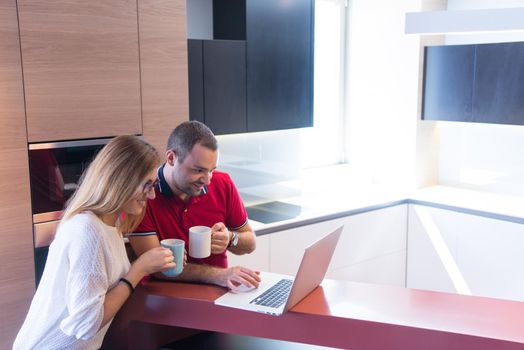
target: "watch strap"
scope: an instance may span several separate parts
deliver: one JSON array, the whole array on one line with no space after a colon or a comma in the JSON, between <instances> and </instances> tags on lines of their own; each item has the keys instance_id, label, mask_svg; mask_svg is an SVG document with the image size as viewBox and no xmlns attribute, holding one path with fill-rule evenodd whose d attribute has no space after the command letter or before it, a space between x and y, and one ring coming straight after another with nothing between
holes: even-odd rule
<instances>
[{"instance_id":1,"label":"watch strap","mask_svg":"<svg viewBox=\"0 0 524 350\"><path fill-rule=\"evenodd\" d=\"M232 233L232 235L227 247L229 247L228 248L237 246L238 242L238 233L235 231L231 231Z\"/></svg>"}]
</instances>

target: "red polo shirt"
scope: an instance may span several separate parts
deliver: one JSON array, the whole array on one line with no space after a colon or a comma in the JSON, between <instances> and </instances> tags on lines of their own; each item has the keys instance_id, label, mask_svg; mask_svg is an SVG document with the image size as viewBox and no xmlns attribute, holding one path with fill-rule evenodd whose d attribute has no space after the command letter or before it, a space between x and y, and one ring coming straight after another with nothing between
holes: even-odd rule
<instances>
[{"instance_id":1,"label":"red polo shirt","mask_svg":"<svg viewBox=\"0 0 524 350\"><path fill-rule=\"evenodd\" d=\"M156 199L149 200L144 219L131 235L136 236L143 236L156 234L160 240L170 238L183 239L186 243L186 252L188 248L188 232L190 227L200 225L211 227L216 223L223 222L231 230L237 230L247 224L247 213L236 187L228 174L218 171L214 171L210 184L204 188L201 194L190 198L185 202L172 192L163 175L163 166L158 169L159 184L155 189ZM224 268L228 266L226 252L219 254L212 254L209 258L197 259L187 256L189 263L200 263Z\"/></svg>"}]
</instances>

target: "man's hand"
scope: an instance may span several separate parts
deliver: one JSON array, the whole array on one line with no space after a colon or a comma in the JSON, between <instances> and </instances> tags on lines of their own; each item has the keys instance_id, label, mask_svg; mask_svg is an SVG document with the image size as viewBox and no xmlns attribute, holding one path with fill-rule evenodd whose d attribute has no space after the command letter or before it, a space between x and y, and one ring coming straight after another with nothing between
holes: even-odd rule
<instances>
[{"instance_id":1,"label":"man's hand","mask_svg":"<svg viewBox=\"0 0 524 350\"><path fill-rule=\"evenodd\" d=\"M236 267L231 267L222 271L221 272L217 282L220 286L228 287L233 290L235 290L242 284L248 287L253 287L258 288L261 280L260 276L258 271L254 271L250 269L244 267L238 266L234 266Z\"/></svg>"},{"instance_id":2,"label":"man's hand","mask_svg":"<svg viewBox=\"0 0 524 350\"><path fill-rule=\"evenodd\" d=\"M226 250L230 240L231 234L225 225L221 222L214 224L211 230L211 254L221 254Z\"/></svg>"}]
</instances>

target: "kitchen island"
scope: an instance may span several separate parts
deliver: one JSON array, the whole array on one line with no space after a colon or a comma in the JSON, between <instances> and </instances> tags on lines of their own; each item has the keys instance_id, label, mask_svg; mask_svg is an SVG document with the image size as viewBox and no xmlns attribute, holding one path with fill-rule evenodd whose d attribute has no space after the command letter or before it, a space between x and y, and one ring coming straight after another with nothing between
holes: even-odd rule
<instances>
[{"instance_id":1,"label":"kitchen island","mask_svg":"<svg viewBox=\"0 0 524 350\"><path fill-rule=\"evenodd\" d=\"M524 349L524 303L513 301L409 289L398 287L329 280L325 280L322 284L287 313L279 317L214 305L214 300L226 292L225 288L208 285L159 281L151 279L143 282L129 299L113 322L104 342L104 349L156 349L161 345L205 330L326 346L347 349L418 349L492 349L503 350Z\"/></svg>"}]
</instances>

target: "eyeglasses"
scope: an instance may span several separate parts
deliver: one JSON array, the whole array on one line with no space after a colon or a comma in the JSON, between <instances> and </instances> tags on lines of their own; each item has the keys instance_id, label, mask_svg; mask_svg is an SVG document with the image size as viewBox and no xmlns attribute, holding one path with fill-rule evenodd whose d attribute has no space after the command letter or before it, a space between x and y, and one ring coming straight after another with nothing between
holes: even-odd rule
<instances>
[{"instance_id":1,"label":"eyeglasses","mask_svg":"<svg viewBox=\"0 0 524 350\"><path fill-rule=\"evenodd\" d=\"M159 179L155 179L154 181L148 181L144 184L142 189L142 193L148 193L153 189L154 189L157 184L159 183Z\"/></svg>"}]
</instances>

